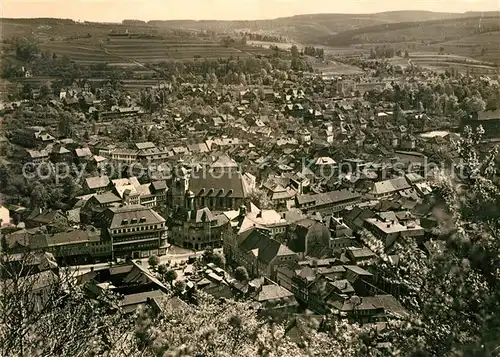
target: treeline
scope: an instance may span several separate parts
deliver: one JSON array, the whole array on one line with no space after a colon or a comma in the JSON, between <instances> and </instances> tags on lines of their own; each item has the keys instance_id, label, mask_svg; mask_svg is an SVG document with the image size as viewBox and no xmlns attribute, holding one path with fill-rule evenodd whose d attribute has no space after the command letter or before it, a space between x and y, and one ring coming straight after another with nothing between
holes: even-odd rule
<instances>
[{"instance_id":1,"label":"treeline","mask_svg":"<svg viewBox=\"0 0 500 357\"><path fill-rule=\"evenodd\" d=\"M402 50L396 50L392 47L384 45L385 46L376 46L375 48L371 48L369 58L372 59L388 58L392 58L395 56L403 57L403 56L408 59L409 55L408 51L402 52Z\"/></svg>"},{"instance_id":2,"label":"treeline","mask_svg":"<svg viewBox=\"0 0 500 357\"><path fill-rule=\"evenodd\" d=\"M249 40L257 41L270 42L286 43L287 42L287 38L279 35L273 35L256 33L244 32L239 32L239 34L245 37Z\"/></svg>"},{"instance_id":3,"label":"treeline","mask_svg":"<svg viewBox=\"0 0 500 357\"><path fill-rule=\"evenodd\" d=\"M303 51L304 54L310 56L323 58L324 56L324 49L322 48L316 48L312 46L308 47L309 46L306 46Z\"/></svg>"}]
</instances>

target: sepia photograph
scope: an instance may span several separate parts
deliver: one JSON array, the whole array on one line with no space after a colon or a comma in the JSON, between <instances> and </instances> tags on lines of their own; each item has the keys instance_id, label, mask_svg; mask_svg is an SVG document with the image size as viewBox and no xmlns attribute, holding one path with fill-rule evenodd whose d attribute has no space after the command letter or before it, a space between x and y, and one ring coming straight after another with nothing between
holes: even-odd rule
<instances>
[{"instance_id":1,"label":"sepia photograph","mask_svg":"<svg viewBox=\"0 0 500 357\"><path fill-rule=\"evenodd\" d=\"M0 0L0 357L500 357L500 1L489 0Z\"/></svg>"}]
</instances>

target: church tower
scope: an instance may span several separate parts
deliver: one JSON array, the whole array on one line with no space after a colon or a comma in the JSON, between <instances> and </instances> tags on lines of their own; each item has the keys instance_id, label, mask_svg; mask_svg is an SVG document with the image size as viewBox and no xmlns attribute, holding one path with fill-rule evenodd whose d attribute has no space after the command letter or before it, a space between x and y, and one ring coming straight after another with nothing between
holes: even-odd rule
<instances>
[{"instance_id":1,"label":"church tower","mask_svg":"<svg viewBox=\"0 0 500 357\"><path fill-rule=\"evenodd\" d=\"M178 165L174 168L172 186L170 189L173 208L185 208L187 202L186 197L186 193L189 188L189 171L182 165L182 161L180 159Z\"/></svg>"}]
</instances>

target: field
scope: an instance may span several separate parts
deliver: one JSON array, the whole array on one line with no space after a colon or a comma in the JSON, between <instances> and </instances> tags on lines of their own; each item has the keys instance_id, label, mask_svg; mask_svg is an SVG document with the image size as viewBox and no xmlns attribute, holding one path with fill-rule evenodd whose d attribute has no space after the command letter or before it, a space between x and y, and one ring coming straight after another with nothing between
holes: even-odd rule
<instances>
[{"instance_id":1,"label":"field","mask_svg":"<svg viewBox=\"0 0 500 357\"><path fill-rule=\"evenodd\" d=\"M453 53L465 56L472 56L483 61L494 62L500 62L500 31L471 36L469 36L456 40L440 43L439 46L443 48L446 53Z\"/></svg>"},{"instance_id":2,"label":"field","mask_svg":"<svg viewBox=\"0 0 500 357\"><path fill-rule=\"evenodd\" d=\"M107 63L113 65L121 64L129 62L138 62L142 64L152 63L156 63L168 60L191 60L197 58L203 58L212 59L216 58L243 57L261 54L268 54L270 50L266 50L249 46L241 46L240 48L224 47L216 42L204 42L200 41L182 42L167 40L127 39L111 39L103 44L93 45L92 43L81 41L66 41L62 42L54 41L43 44L42 48L58 55L66 56L76 63L85 64Z\"/></svg>"},{"instance_id":3,"label":"field","mask_svg":"<svg viewBox=\"0 0 500 357\"><path fill-rule=\"evenodd\" d=\"M325 75L337 75L335 76L344 75L349 75L360 74L364 72L358 67L330 60L325 60L317 59L312 57L308 57L309 61L311 64L314 70L319 71Z\"/></svg>"},{"instance_id":4,"label":"field","mask_svg":"<svg viewBox=\"0 0 500 357\"><path fill-rule=\"evenodd\" d=\"M416 52L410 54L410 59L412 64L433 70L439 73L443 72L449 68L455 68L464 73L468 71L478 74L497 74L497 69L495 64L477 60L469 57L456 55L440 55L436 52ZM391 65L398 65L404 68L410 65L408 59L399 57L395 57L390 60Z\"/></svg>"}]
</instances>

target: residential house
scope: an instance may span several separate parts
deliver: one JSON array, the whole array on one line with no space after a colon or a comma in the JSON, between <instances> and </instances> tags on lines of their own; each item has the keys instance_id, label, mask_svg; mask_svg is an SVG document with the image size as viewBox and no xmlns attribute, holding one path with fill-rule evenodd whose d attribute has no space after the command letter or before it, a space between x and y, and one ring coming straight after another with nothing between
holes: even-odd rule
<instances>
[{"instance_id":1,"label":"residential house","mask_svg":"<svg viewBox=\"0 0 500 357\"><path fill-rule=\"evenodd\" d=\"M354 206L361 202L361 195L357 193L345 190L333 191L317 194L305 194L296 196L296 207L301 209L303 211L309 213L318 212L331 214L342 210L350 206Z\"/></svg>"},{"instance_id":2,"label":"residential house","mask_svg":"<svg viewBox=\"0 0 500 357\"><path fill-rule=\"evenodd\" d=\"M424 236L425 230L415 221L406 221L400 222L394 212L384 212L372 218L366 218L365 221L364 227L369 230L372 234L383 242L386 248L390 248L400 237L413 237L420 238Z\"/></svg>"},{"instance_id":3,"label":"residential house","mask_svg":"<svg viewBox=\"0 0 500 357\"><path fill-rule=\"evenodd\" d=\"M11 220L10 213L9 209L5 207L2 205L0 205L0 228L7 226L8 226L11 224Z\"/></svg>"},{"instance_id":4,"label":"residential house","mask_svg":"<svg viewBox=\"0 0 500 357\"><path fill-rule=\"evenodd\" d=\"M291 223L289 226L287 232L287 242L288 247L302 258L311 254L313 250L318 251L318 249L329 254L330 250L329 251L330 232L327 226L315 220L308 218Z\"/></svg>"},{"instance_id":5,"label":"residential house","mask_svg":"<svg viewBox=\"0 0 500 357\"><path fill-rule=\"evenodd\" d=\"M50 153L45 150L39 150L41 151L35 150L30 150L26 149L25 154L26 152L25 161L28 163L30 163L34 165L38 165L42 163L48 162L49 158L49 154Z\"/></svg>"},{"instance_id":6,"label":"residential house","mask_svg":"<svg viewBox=\"0 0 500 357\"><path fill-rule=\"evenodd\" d=\"M29 148L39 148L47 146L47 145L55 142L55 138L47 132L46 128L39 126L31 126L23 129L19 129L14 135L12 139L13 142L22 146Z\"/></svg>"},{"instance_id":7,"label":"residential house","mask_svg":"<svg viewBox=\"0 0 500 357\"><path fill-rule=\"evenodd\" d=\"M52 151L50 153L50 160L54 163L69 163L72 161L72 157L71 152L62 145L60 144L56 144L52 147Z\"/></svg>"},{"instance_id":8,"label":"residential house","mask_svg":"<svg viewBox=\"0 0 500 357\"><path fill-rule=\"evenodd\" d=\"M253 228L235 236L230 235L225 239L224 246L224 252L228 260L228 262L245 267L250 275L255 276L264 276L274 281L277 267L292 264L298 260L297 255L284 245L275 240L264 230Z\"/></svg>"},{"instance_id":9,"label":"residential house","mask_svg":"<svg viewBox=\"0 0 500 357\"><path fill-rule=\"evenodd\" d=\"M109 187L111 182L108 177L109 176L98 176L94 177L90 177L86 178L83 184L83 188L86 192L90 193L101 194L105 192L108 188Z\"/></svg>"},{"instance_id":10,"label":"residential house","mask_svg":"<svg viewBox=\"0 0 500 357\"><path fill-rule=\"evenodd\" d=\"M372 183L372 187L367 194L367 198L379 199L389 197L399 192L406 190L411 189L411 185L408 182L405 177L400 177L396 178Z\"/></svg>"},{"instance_id":11,"label":"residential house","mask_svg":"<svg viewBox=\"0 0 500 357\"><path fill-rule=\"evenodd\" d=\"M38 209L34 209L25 220L26 228L31 228L45 226L47 227L48 231L56 230L62 228L68 227L69 226L67 218L64 213L60 210L54 210L48 209L44 210Z\"/></svg>"}]
</instances>

